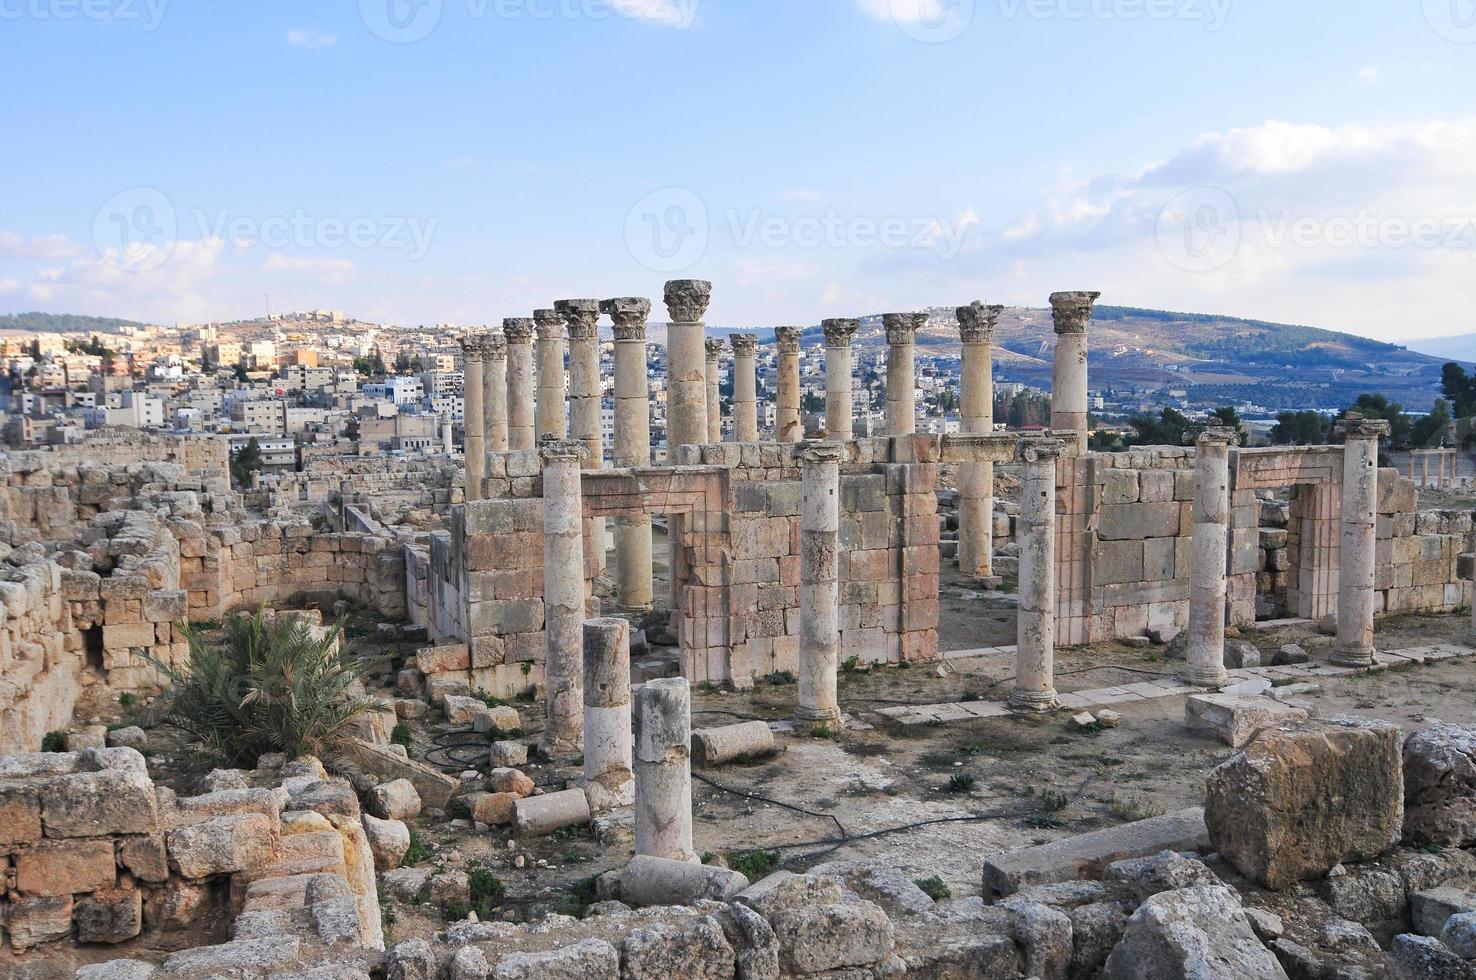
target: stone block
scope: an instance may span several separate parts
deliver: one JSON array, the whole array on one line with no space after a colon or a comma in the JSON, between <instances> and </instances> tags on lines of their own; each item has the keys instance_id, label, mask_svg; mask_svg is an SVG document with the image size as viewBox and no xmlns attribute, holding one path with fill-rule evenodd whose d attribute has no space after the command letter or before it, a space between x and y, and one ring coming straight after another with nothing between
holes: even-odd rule
<instances>
[{"instance_id":1,"label":"stone block","mask_svg":"<svg viewBox=\"0 0 1476 980\"><path fill-rule=\"evenodd\" d=\"M628 980L667 980L678 977L693 980L728 980L735 975L736 955L718 921L710 916L699 916L679 925L660 923L634 930L626 935L622 944L622 976Z\"/></svg>"},{"instance_id":2,"label":"stone block","mask_svg":"<svg viewBox=\"0 0 1476 980\"><path fill-rule=\"evenodd\" d=\"M1131 917L1122 939L1109 956L1102 973L1103 980L1141 980L1145 978L1199 977L1208 980L1215 978L1254 977L1269 980L1287 980L1287 974L1274 954L1258 940L1243 912L1238 895L1222 885L1214 884L1164 892L1147 900Z\"/></svg>"},{"instance_id":3,"label":"stone block","mask_svg":"<svg viewBox=\"0 0 1476 980\"><path fill-rule=\"evenodd\" d=\"M67 938L71 933L73 910L73 899L69 896L42 896L20 897L10 902L6 923L11 945L19 953L47 942Z\"/></svg>"},{"instance_id":4,"label":"stone block","mask_svg":"<svg viewBox=\"0 0 1476 980\"><path fill-rule=\"evenodd\" d=\"M511 953L503 955L492 969L488 980L620 980L620 958L616 948L603 940L590 938L546 952Z\"/></svg>"},{"instance_id":5,"label":"stone block","mask_svg":"<svg viewBox=\"0 0 1476 980\"><path fill-rule=\"evenodd\" d=\"M183 877L197 879L219 874L230 874L260 867L272 858L275 841L273 822L264 814L249 813L232 816L216 817L203 822L176 828L167 834L167 845L171 863Z\"/></svg>"},{"instance_id":6,"label":"stone block","mask_svg":"<svg viewBox=\"0 0 1476 980\"><path fill-rule=\"evenodd\" d=\"M464 644L455 644L420 649L416 655L416 665L422 673L429 675L468 670L471 665L468 647Z\"/></svg>"},{"instance_id":7,"label":"stone block","mask_svg":"<svg viewBox=\"0 0 1476 980\"><path fill-rule=\"evenodd\" d=\"M367 806L372 813L382 819L401 821L412 819L420 813L422 801L414 784L408 779L400 778L378 785L371 789L367 795Z\"/></svg>"},{"instance_id":8,"label":"stone block","mask_svg":"<svg viewBox=\"0 0 1476 980\"><path fill-rule=\"evenodd\" d=\"M1283 722L1307 720L1309 713L1305 710L1256 695L1224 694L1190 695L1185 704L1185 724L1190 730L1208 733L1236 749L1248 743L1262 728Z\"/></svg>"},{"instance_id":9,"label":"stone block","mask_svg":"<svg viewBox=\"0 0 1476 980\"><path fill-rule=\"evenodd\" d=\"M43 785L41 792L42 820L48 837L93 837L112 834L147 834L157 829L157 811L153 786L144 769L142 773L118 770L76 773L54 779ZM137 753L129 748L108 751ZM140 769L143 761L139 755Z\"/></svg>"},{"instance_id":10,"label":"stone block","mask_svg":"<svg viewBox=\"0 0 1476 980\"><path fill-rule=\"evenodd\" d=\"M78 942L116 944L132 939L141 933L143 924L142 893L134 888L98 894L76 901L74 915Z\"/></svg>"},{"instance_id":11,"label":"stone block","mask_svg":"<svg viewBox=\"0 0 1476 980\"><path fill-rule=\"evenodd\" d=\"M1403 747L1405 807L1405 834L1420 843L1452 847L1469 847L1476 843L1476 725L1437 724L1410 734ZM5 808L0 801L0 813Z\"/></svg>"},{"instance_id":12,"label":"stone block","mask_svg":"<svg viewBox=\"0 0 1476 980\"><path fill-rule=\"evenodd\" d=\"M862 902L801 906L783 909L772 916L769 920L779 945L781 966L787 972L795 974L813 974L878 964L891 954L894 942L892 923L884 911L874 903Z\"/></svg>"},{"instance_id":13,"label":"stone block","mask_svg":"<svg viewBox=\"0 0 1476 980\"><path fill-rule=\"evenodd\" d=\"M15 854L16 888L25 895L59 896L110 888L116 883L116 868L112 841L98 840L45 843Z\"/></svg>"},{"instance_id":14,"label":"stone block","mask_svg":"<svg viewBox=\"0 0 1476 980\"><path fill-rule=\"evenodd\" d=\"M0 844L29 844L40 840L42 836L41 807L38 787L32 783L0 782Z\"/></svg>"},{"instance_id":15,"label":"stone block","mask_svg":"<svg viewBox=\"0 0 1476 980\"><path fill-rule=\"evenodd\" d=\"M1239 753L1210 773L1205 817L1214 846L1237 870L1276 891L1301 881L1321 877L1340 862L1376 858L1400 839L1403 822L1403 785L1398 728L1384 723L1341 720L1293 723L1265 729Z\"/></svg>"},{"instance_id":16,"label":"stone block","mask_svg":"<svg viewBox=\"0 0 1476 980\"><path fill-rule=\"evenodd\" d=\"M185 621L188 611L188 594L184 591L157 590L147 593L142 604L142 617L149 623L173 623Z\"/></svg>"}]
</instances>

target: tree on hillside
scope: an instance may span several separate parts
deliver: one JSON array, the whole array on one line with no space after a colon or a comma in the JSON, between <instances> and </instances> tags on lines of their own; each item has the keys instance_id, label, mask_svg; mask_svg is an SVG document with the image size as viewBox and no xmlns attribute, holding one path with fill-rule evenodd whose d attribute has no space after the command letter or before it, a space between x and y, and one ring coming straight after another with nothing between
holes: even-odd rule
<instances>
[{"instance_id":1,"label":"tree on hillside","mask_svg":"<svg viewBox=\"0 0 1476 980\"><path fill-rule=\"evenodd\" d=\"M1270 434L1270 441L1276 445L1313 445L1325 442L1328 426L1323 416L1314 411L1302 411L1298 412L1286 411L1278 414L1276 423Z\"/></svg>"},{"instance_id":2,"label":"tree on hillside","mask_svg":"<svg viewBox=\"0 0 1476 980\"><path fill-rule=\"evenodd\" d=\"M1403 410L1399 403L1392 403L1382 394L1366 393L1359 396L1349 410L1362 414L1365 418L1387 420L1391 426L1391 433L1387 440L1390 447L1407 447L1411 440L1411 419Z\"/></svg>"},{"instance_id":3,"label":"tree on hillside","mask_svg":"<svg viewBox=\"0 0 1476 980\"><path fill-rule=\"evenodd\" d=\"M1444 399L1436 399L1430 413L1414 422L1408 433L1409 445L1415 448L1436 448L1440 447L1452 418L1449 403Z\"/></svg>"},{"instance_id":4,"label":"tree on hillside","mask_svg":"<svg viewBox=\"0 0 1476 980\"><path fill-rule=\"evenodd\" d=\"M249 489L252 475L261 469L262 462L259 444L256 438L252 437L234 456L230 464L231 476L239 489Z\"/></svg>"},{"instance_id":5,"label":"tree on hillside","mask_svg":"<svg viewBox=\"0 0 1476 980\"><path fill-rule=\"evenodd\" d=\"M1210 412L1207 421L1210 425L1230 428L1236 431L1244 444L1246 432L1243 422L1237 410L1232 406L1223 406Z\"/></svg>"},{"instance_id":6,"label":"tree on hillside","mask_svg":"<svg viewBox=\"0 0 1476 980\"><path fill-rule=\"evenodd\" d=\"M1126 445L1131 446L1141 445L1172 446L1182 445L1185 430L1190 426L1190 420L1182 413L1170 407L1162 409L1158 418L1146 415L1130 417L1129 424L1137 433L1137 437L1131 437L1126 440Z\"/></svg>"},{"instance_id":7,"label":"tree on hillside","mask_svg":"<svg viewBox=\"0 0 1476 980\"><path fill-rule=\"evenodd\" d=\"M1444 365L1442 372L1442 387L1445 398L1450 402L1455 417L1462 418L1476 414L1476 376L1471 376L1457 363L1451 362Z\"/></svg>"}]
</instances>

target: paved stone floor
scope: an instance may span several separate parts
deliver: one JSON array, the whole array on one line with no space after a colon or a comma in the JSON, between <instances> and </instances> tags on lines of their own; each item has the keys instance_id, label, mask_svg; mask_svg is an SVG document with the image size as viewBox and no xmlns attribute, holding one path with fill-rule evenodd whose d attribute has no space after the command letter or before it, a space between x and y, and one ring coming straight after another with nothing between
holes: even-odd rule
<instances>
[{"instance_id":1,"label":"paved stone floor","mask_svg":"<svg viewBox=\"0 0 1476 980\"><path fill-rule=\"evenodd\" d=\"M1202 693L1201 689L1186 685L1171 676L1129 684L1060 694L1061 708L1079 711L1111 706L1117 704L1194 693ZM1005 716L1011 713L1005 701L973 701L883 708L878 712L906 725L945 723L980 718ZM1229 671L1233 684L1257 678L1288 682L1301 682L1356 673L1360 669L1313 662L1306 664L1244 668ZM1476 655L1476 648L1445 644L1376 653L1375 658L1380 669ZM975 650L956 651L946 655L948 660L982 657L994 659L1014 656L1014 647L994 647Z\"/></svg>"}]
</instances>

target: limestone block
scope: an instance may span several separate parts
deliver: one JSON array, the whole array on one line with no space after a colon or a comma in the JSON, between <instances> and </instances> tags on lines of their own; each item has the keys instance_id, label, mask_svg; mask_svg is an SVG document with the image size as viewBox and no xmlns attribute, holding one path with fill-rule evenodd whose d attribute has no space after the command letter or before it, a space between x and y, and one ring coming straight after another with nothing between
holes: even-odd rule
<instances>
[{"instance_id":1,"label":"limestone block","mask_svg":"<svg viewBox=\"0 0 1476 980\"><path fill-rule=\"evenodd\" d=\"M65 938L71 934L73 903L72 896L50 896L19 897L11 902L6 920L7 929L12 947L19 953L44 943Z\"/></svg>"},{"instance_id":2,"label":"limestone block","mask_svg":"<svg viewBox=\"0 0 1476 980\"><path fill-rule=\"evenodd\" d=\"M399 820L383 820L369 814L363 814L361 818L364 831L373 857L375 869L382 872L398 868L410 846L411 841L409 829Z\"/></svg>"},{"instance_id":3,"label":"limestone block","mask_svg":"<svg viewBox=\"0 0 1476 980\"><path fill-rule=\"evenodd\" d=\"M1451 916L1476 913L1476 890L1452 885L1446 885L1413 893L1409 897L1409 907L1410 919L1415 931L1426 936L1440 936Z\"/></svg>"},{"instance_id":4,"label":"limestone block","mask_svg":"<svg viewBox=\"0 0 1476 980\"><path fill-rule=\"evenodd\" d=\"M1255 977L1267 980L1287 980L1287 974L1273 954L1257 938L1243 912L1238 895L1222 885L1201 885L1190 888L1165 892L1150 898L1131 916L1122 940L1107 958L1102 980L1137 980L1149 977L1181 977L1218 978Z\"/></svg>"},{"instance_id":5,"label":"limestone block","mask_svg":"<svg viewBox=\"0 0 1476 980\"><path fill-rule=\"evenodd\" d=\"M1292 723L1265 729L1246 748L1213 771L1208 780L1206 820L1214 847L1242 873L1277 891L1301 881L1321 877L1338 863L1377 857L1400 839L1403 821L1403 787L1398 728L1384 723L1341 720Z\"/></svg>"},{"instance_id":6,"label":"limestone block","mask_svg":"<svg viewBox=\"0 0 1476 980\"><path fill-rule=\"evenodd\" d=\"M660 923L634 930L626 935L622 944L623 977L633 980L667 980L678 977L694 980L728 980L735 975L736 955L718 921L710 916L699 916L679 925Z\"/></svg>"},{"instance_id":7,"label":"limestone block","mask_svg":"<svg viewBox=\"0 0 1476 980\"><path fill-rule=\"evenodd\" d=\"M148 834L157 828L156 802L152 784L146 774L119 770L77 773L50 780L41 789L42 819L49 837L92 837L109 834ZM137 753L129 749L117 749L112 751Z\"/></svg>"},{"instance_id":8,"label":"limestone block","mask_svg":"<svg viewBox=\"0 0 1476 980\"><path fill-rule=\"evenodd\" d=\"M416 655L416 665L423 674L431 675L457 671L467 671L471 665L468 647L463 644L421 648Z\"/></svg>"},{"instance_id":9,"label":"limestone block","mask_svg":"<svg viewBox=\"0 0 1476 980\"><path fill-rule=\"evenodd\" d=\"M42 836L41 807L38 786L17 782L0 781L0 844L29 844L40 840Z\"/></svg>"},{"instance_id":10,"label":"limestone block","mask_svg":"<svg viewBox=\"0 0 1476 980\"><path fill-rule=\"evenodd\" d=\"M111 888L116 882L116 868L112 841L98 840L45 843L15 854L16 888L21 892L29 895L60 896Z\"/></svg>"},{"instance_id":11,"label":"limestone block","mask_svg":"<svg viewBox=\"0 0 1476 980\"><path fill-rule=\"evenodd\" d=\"M1191 730L1209 733L1236 749L1243 746L1265 727L1287 721L1302 721L1308 718L1308 711L1256 695L1224 694L1192 695L1187 699L1185 709L1185 724Z\"/></svg>"},{"instance_id":12,"label":"limestone block","mask_svg":"<svg viewBox=\"0 0 1476 980\"><path fill-rule=\"evenodd\" d=\"M1476 726L1439 724L1414 732L1406 740L1403 751L1405 799L1405 834L1420 843L1452 847L1468 847L1476 843Z\"/></svg>"},{"instance_id":13,"label":"limestone block","mask_svg":"<svg viewBox=\"0 0 1476 980\"><path fill-rule=\"evenodd\" d=\"M188 594L183 591L157 590L149 592L145 597L141 608L143 619L150 623L174 623L182 621L186 618L188 609Z\"/></svg>"},{"instance_id":14,"label":"limestone block","mask_svg":"<svg viewBox=\"0 0 1476 980\"><path fill-rule=\"evenodd\" d=\"M371 813L384 820L402 821L412 819L421 812L422 802L415 785L409 779L399 778L376 786L369 791L367 805Z\"/></svg>"},{"instance_id":15,"label":"limestone block","mask_svg":"<svg viewBox=\"0 0 1476 980\"><path fill-rule=\"evenodd\" d=\"M523 798L514 793L499 792L497 793L478 793L469 795L466 800L473 819L477 822L493 826L503 826L513 823L517 801Z\"/></svg>"},{"instance_id":16,"label":"limestone block","mask_svg":"<svg viewBox=\"0 0 1476 980\"><path fill-rule=\"evenodd\" d=\"M781 964L788 973L805 974L878 964L891 954L894 943L892 923L883 910L873 903L864 901L809 906L785 909L773 915L769 920L779 944Z\"/></svg>"},{"instance_id":17,"label":"limestone block","mask_svg":"<svg viewBox=\"0 0 1476 980\"><path fill-rule=\"evenodd\" d=\"M123 943L139 935L143 927L142 893L134 888L98 894L75 901L74 914L78 943Z\"/></svg>"},{"instance_id":18,"label":"limestone block","mask_svg":"<svg viewBox=\"0 0 1476 980\"><path fill-rule=\"evenodd\" d=\"M259 867L271 858L275 842L273 821L259 812L238 815L217 817L198 823L176 828L167 834L168 850L171 863L183 877L195 879L218 874L229 874Z\"/></svg>"},{"instance_id":19,"label":"limestone block","mask_svg":"<svg viewBox=\"0 0 1476 980\"><path fill-rule=\"evenodd\" d=\"M547 952L513 953L502 956L489 974L489 980L620 980L620 957L615 947L602 940L591 938Z\"/></svg>"}]
</instances>

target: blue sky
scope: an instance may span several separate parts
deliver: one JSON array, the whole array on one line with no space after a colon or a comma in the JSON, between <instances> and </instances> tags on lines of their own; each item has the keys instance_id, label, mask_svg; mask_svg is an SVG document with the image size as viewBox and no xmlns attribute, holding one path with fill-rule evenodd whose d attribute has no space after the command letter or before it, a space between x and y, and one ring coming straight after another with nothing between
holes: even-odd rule
<instances>
[{"instance_id":1,"label":"blue sky","mask_svg":"<svg viewBox=\"0 0 1476 980\"><path fill-rule=\"evenodd\" d=\"M0 72L10 96L0 108L0 312L36 309L192 322L288 309L328 307L391 323L492 323L566 296L659 295L666 277L714 280L713 324L754 327L971 300L1040 305L1052 289L1097 288L1108 302L1306 322L1391 339L1476 331L1468 287L1476 270L1476 125L1469 97L1476 74L1476 4L1469 0L786 0L0 0Z\"/></svg>"}]
</instances>

